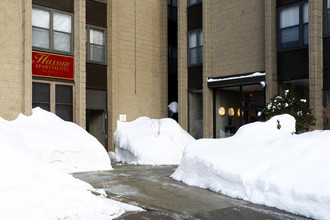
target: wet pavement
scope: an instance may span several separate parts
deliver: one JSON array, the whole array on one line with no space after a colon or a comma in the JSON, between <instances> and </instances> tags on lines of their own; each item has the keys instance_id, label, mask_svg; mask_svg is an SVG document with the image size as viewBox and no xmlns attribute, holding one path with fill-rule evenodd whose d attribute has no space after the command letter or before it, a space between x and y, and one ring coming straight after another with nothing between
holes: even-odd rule
<instances>
[{"instance_id":1,"label":"wet pavement","mask_svg":"<svg viewBox=\"0 0 330 220\"><path fill-rule=\"evenodd\" d=\"M265 219L278 220L297 219L302 220L306 218L289 213L273 208L254 204L241 200L232 198L207 190L187 185L181 182L176 181L169 177L173 173L177 166L136 166L132 165L112 164L114 170L106 171L75 173L73 176L89 183L95 188L105 190L109 198L141 207L146 210L145 212L131 213L127 213L117 219L183 219L244 219L248 220L255 219Z\"/></svg>"}]
</instances>

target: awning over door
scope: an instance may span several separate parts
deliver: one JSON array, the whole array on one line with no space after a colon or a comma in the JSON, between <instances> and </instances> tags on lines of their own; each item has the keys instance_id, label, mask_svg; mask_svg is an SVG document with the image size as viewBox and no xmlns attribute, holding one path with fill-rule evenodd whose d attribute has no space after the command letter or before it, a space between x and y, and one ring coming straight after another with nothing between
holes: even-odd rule
<instances>
[{"instance_id":1,"label":"awning over door","mask_svg":"<svg viewBox=\"0 0 330 220\"><path fill-rule=\"evenodd\" d=\"M255 72L253 73L243 74L227 76L226 77L208 78L208 87L211 88L218 88L234 86L243 85L249 85L254 84L265 83L265 77L266 73L264 72Z\"/></svg>"}]
</instances>

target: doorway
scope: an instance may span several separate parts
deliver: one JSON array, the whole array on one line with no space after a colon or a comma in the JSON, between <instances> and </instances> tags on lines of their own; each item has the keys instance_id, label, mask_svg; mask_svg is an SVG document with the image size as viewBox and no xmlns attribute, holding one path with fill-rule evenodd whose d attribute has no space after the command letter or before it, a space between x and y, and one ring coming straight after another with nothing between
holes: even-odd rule
<instances>
[{"instance_id":1,"label":"doorway","mask_svg":"<svg viewBox=\"0 0 330 220\"><path fill-rule=\"evenodd\" d=\"M88 88L86 91L86 130L98 140L105 148L107 151L108 145L108 138L107 115L107 90L101 89L92 89Z\"/></svg>"},{"instance_id":2,"label":"doorway","mask_svg":"<svg viewBox=\"0 0 330 220\"><path fill-rule=\"evenodd\" d=\"M214 134L215 138L223 138L228 137L234 135L239 128L243 125L257 121L257 113L264 108L265 104L265 90L258 84L253 84L251 85L243 85L220 88L214 89Z\"/></svg>"},{"instance_id":3,"label":"doorway","mask_svg":"<svg viewBox=\"0 0 330 220\"><path fill-rule=\"evenodd\" d=\"M106 149L107 151L107 114L105 110L93 110L87 109L87 125L86 130L98 140Z\"/></svg>"}]
</instances>

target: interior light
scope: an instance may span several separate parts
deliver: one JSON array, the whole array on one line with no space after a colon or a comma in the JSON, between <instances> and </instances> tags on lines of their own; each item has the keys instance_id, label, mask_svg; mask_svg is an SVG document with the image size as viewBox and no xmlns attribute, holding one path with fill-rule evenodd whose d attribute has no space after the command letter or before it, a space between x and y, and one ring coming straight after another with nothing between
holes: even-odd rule
<instances>
[{"instance_id":1,"label":"interior light","mask_svg":"<svg viewBox=\"0 0 330 220\"><path fill-rule=\"evenodd\" d=\"M233 108L229 108L228 111L228 115L230 116L234 116L235 113Z\"/></svg>"},{"instance_id":2,"label":"interior light","mask_svg":"<svg viewBox=\"0 0 330 220\"><path fill-rule=\"evenodd\" d=\"M240 108L238 108L237 112L238 118L240 116L241 112ZM242 117L244 115L244 111L242 111Z\"/></svg>"},{"instance_id":3,"label":"interior light","mask_svg":"<svg viewBox=\"0 0 330 220\"><path fill-rule=\"evenodd\" d=\"M218 111L218 112L220 116L224 116L225 114L225 108L224 107L220 107Z\"/></svg>"}]
</instances>

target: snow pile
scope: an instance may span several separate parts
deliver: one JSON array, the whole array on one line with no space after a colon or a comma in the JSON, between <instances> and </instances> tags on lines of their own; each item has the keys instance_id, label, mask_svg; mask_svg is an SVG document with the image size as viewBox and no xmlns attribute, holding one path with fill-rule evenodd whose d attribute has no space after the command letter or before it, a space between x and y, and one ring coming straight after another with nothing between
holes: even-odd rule
<instances>
[{"instance_id":1,"label":"snow pile","mask_svg":"<svg viewBox=\"0 0 330 220\"><path fill-rule=\"evenodd\" d=\"M78 144L81 144L81 140L88 140L85 133L76 131L74 125L72 130L69 129L70 125L61 121L57 118L51 116L51 113L46 113L39 109L35 109L32 117L25 117L21 116L14 122L9 122L0 118L0 171L1 175L0 188L0 219L52 220L55 219L111 219L119 216L126 211L141 209L123 204L104 198L105 192L96 190L90 185L84 182L74 178L69 174L51 165L47 162L40 159L37 150L41 149L40 144L45 144L45 151L49 153L47 137L51 141L59 144L62 143L68 147L66 138L62 138L63 133L56 131L55 126L50 122L58 123L63 132L69 132ZM73 153L66 153L64 160L70 160L70 155L74 161L77 156ZM33 145L34 137L45 141L36 140L34 148L30 149L26 145ZM59 147L59 152L69 150ZM100 194L104 196L95 196L92 192ZM47 131L53 133L54 137L47 133ZM79 150L77 154L83 155ZM22 135L25 131L26 135ZM27 138L31 135L30 139Z\"/></svg>"},{"instance_id":2,"label":"snow pile","mask_svg":"<svg viewBox=\"0 0 330 220\"><path fill-rule=\"evenodd\" d=\"M189 144L185 149L181 163L172 176L176 180L182 181L187 184L209 189L237 198L248 200L254 203L267 205L305 216L320 219L330 219L330 174L329 170L330 164L330 149L329 145L330 131L315 131L297 135L292 134L295 130L295 119L287 114L274 117L265 123L257 122L241 127L233 137L222 139L202 139Z\"/></svg>"},{"instance_id":3,"label":"snow pile","mask_svg":"<svg viewBox=\"0 0 330 220\"><path fill-rule=\"evenodd\" d=\"M68 172L74 172L98 170L105 170L112 169L109 157L105 149L97 140L97 139L90 135L83 129L74 123L64 121L54 114L37 107L38 108L33 109L33 114L30 116L26 116L21 113L15 121L0 121L0 125L11 127L12 132L16 139L20 139L22 144L40 158L45 161L55 166Z\"/></svg>"},{"instance_id":4,"label":"snow pile","mask_svg":"<svg viewBox=\"0 0 330 220\"><path fill-rule=\"evenodd\" d=\"M115 135L116 156L118 161L120 161L131 164L150 164L154 165L171 164L179 164L185 147L188 143L195 140L194 138L181 128L175 120L167 118L163 119L153 119L146 117L141 117L131 122L125 122L117 121L117 128Z\"/></svg>"}]
</instances>

